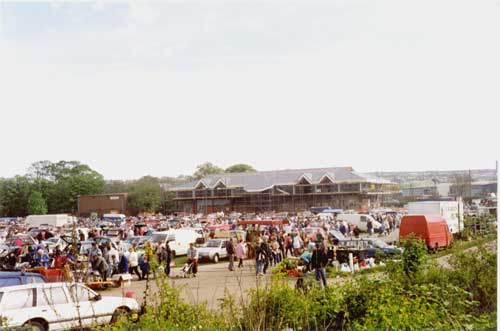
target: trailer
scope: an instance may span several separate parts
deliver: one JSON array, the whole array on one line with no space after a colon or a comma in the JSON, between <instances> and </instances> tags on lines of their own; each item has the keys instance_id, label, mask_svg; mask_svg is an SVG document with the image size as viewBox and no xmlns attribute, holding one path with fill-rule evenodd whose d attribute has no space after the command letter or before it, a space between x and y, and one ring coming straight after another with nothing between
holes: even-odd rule
<instances>
[{"instance_id":1,"label":"trailer","mask_svg":"<svg viewBox=\"0 0 500 331\"><path fill-rule=\"evenodd\" d=\"M460 201L420 201L416 202L411 202L407 204L408 215L438 215L443 217L446 221L451 233L457 233L463 230L463 203Z\"/></svg>"}]
</instances>

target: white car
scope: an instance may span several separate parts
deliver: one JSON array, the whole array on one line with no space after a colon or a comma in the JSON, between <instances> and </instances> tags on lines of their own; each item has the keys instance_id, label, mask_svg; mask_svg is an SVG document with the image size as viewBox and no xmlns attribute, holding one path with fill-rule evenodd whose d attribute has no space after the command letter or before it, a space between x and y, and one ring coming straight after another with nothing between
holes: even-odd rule
<instances>
[{"instance_id":1,"label":"white car","mask_svg":"<svg viewBox=\"0 0 500 331\"><path fill-rule=\"evenodd\" d=\"M42 244L47 248L50 253L52 253L56 246L59 246L60 250L64 250L68 244L68 243L63 240L63 239L57 237L53 237L46 240L41 243Z\"/></svg>"},{"instance_id":2,"label":"white car","mask_svg":"<svg viewBox=\"0 0 500 331\"><path fill-rule=\"evenodd\" d=\"M71 284L63 283L34 283L0 288L0 314L5 320L8 327L15 327L26 326L29 330L40 331L65 330L75 328L109 324L117 320L120 315L129 314L136 319L139 306L135 299L118 297L103 297L82 284L76 283Z\"/></svg>"},{"instance_id":3,"label":"white car","mask_svg":"<svg viewBox=\"0 0 500 331\"><path fill-rule=\"evenodd\" d=\"M225 238L221 238L219 239L210 239L206 242L204 246L198 249L198 255L200 261L205 260L209 260L218 263L220 259L227 257L226 245L229 239Z\"/></svg>"}]
</instances>

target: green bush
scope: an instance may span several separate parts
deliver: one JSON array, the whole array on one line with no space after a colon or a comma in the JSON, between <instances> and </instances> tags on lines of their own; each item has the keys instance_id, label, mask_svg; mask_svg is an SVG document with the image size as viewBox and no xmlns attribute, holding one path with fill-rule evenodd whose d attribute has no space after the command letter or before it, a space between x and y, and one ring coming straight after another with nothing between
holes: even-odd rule
<instances>
[{"instance_id":1,"label":"green bush","mask_svg":"<svg viewBox=\"0 0 500 331\"><path fill-rule=\"evenodd\" d=\"M496 253L480 247L476 250L456 254L450 261L451 268L444 269L435 263L428 263L427 251L420 241L412 238L404 243L405 251L401 262L388 262L377 280L372 274L349 277L344 284L322 288L310 277L306 277L307 285L300 289L293 289L286 277L274 277L269 286L250 291L243 302L237 302L227 291L218 311L211 311L203 304L189 304L180 299L179 290L171 288L165 279L160 278L156 281L160 290L149 294L147 310L136 324L122 319L117 324L104 327L104 331L169 330L219 330L223 331L286 330L318 331L325 330L496 330Z\"/></svg>"}]
</instances>

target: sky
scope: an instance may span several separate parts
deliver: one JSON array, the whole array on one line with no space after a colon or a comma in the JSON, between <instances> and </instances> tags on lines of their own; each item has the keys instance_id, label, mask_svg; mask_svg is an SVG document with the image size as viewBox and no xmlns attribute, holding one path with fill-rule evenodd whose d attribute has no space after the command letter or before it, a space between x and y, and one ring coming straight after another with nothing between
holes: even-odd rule
<instances>
[{"instance_id":1,"label":"sky","mask_svg":"<svg viewBox=\"0 0 500 331\"><path fill-rule=\"evenodd\" d=\"M345 166L361 171L444 170L494 168L499 153L500 71L500 0L422 0L351 0L307 1L263 0L201 1L179 0L162 2L0 2L0 178L24 174L31 163L40 160L80 160L110 179L134 179L145 175L172 176L192 173L199 164L207 161L223 167L245 162L260 170Z\"/></svg>"}]
</instances>

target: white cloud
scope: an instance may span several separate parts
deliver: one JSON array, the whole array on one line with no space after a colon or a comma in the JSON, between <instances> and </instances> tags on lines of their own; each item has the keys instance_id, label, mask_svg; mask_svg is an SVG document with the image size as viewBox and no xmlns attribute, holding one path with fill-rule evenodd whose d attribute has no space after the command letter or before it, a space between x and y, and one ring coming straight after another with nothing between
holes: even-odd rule
<instances>
[{"instance_id":1,"label":"white cloud","mask_svg":"<svg viewBox=\"0 0 500 331\"><path fill-rule=\"evenodd\" d=\"M138 2L131 2L129 6L129 11L130 19L133 23L146 24L150 25L156 22L160 16L159 13L154 10L151 4L149 4Z\"/></svg>"}]
</instances>

